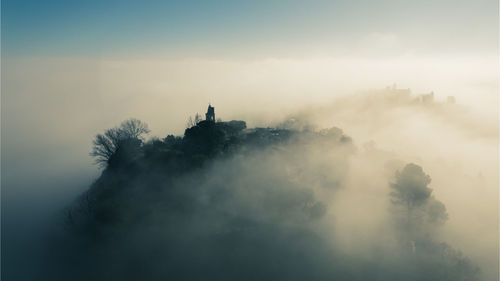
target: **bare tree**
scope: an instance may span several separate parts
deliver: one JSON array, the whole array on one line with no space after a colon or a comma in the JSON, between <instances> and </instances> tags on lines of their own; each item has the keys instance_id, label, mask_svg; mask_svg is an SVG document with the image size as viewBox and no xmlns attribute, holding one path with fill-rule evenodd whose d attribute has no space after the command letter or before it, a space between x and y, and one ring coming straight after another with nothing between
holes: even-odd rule
<instances>
[{"instance_id":1,"label":"bare tree","mask_svg":"<svg viewBox=\"0 0 500 281\"><path fill-rule=\"evenodd\" d=\"M143 139L143 135L150 132L148 128L147 124L137 119L132 118L121 123L119 127L112 128L105 131L104 134L97 134L93 142L93 148L90 155L96 158L96 163L102 166L106 166L111 158L117 151L122 144L131 140L136 140L140 143Z\"/></svg>"},{"instance_id":2,"label":"bare tree","mask_svg":"<svg viewBox=\"0 0 500 281\"><path fill-rule=\"evenodd\" d=\"M105 166L108 162L111 157L117 150L119 146L119 143L121 139L121 134L118 128L114 128L106 130L104 134L97 134L93 142L93 149L90 155L96 158L95 162L101 166Z\"/></svg>"},{"instance_id":3,"label":"bare tree","mask_svg":"<svg viewBox=\"0 0 500 281\"><path fill-rule=\"evenodd\" d=\"M203 121L203 120L200 114L196 113L194 117L190 116L186 124L186 127L189 128L190 128L197 125L199 122Z\"/></svg>"},{"instance_id":4,"label":"bare tree","mask_svg":"<svg viewBox=\"0 0 500 281\"><path fill-rule=\"evenodd\" d=\"M190 128L196 125L196 123L194 121L192 116L189 116L188 120L186 124L186 128Z\"/></svg>"},{"instance_id":5,"label":"bare tree","mask_svg":"<svg viewBox=\"0 0 500 281\"><path fill-rule=\"evenodd\" d=\"M131 118L121 123L121 125L119 129L120 133L125 135L124 136L125 138L140 139L142 139L142 135L147 134L150 132L150 131L147 124L137 119L133 118Z\"/></svg>"},{"instance_id":6,"label":"bare tree","mask_svg":"<svg viewBox=\"0 0 500 281\"><path fill-rule=\"evenodd\" d=\"M194 120L195 124L197 124L202 121L202 118L200 114L196 113Z\"/></svg>"}]
</instances>

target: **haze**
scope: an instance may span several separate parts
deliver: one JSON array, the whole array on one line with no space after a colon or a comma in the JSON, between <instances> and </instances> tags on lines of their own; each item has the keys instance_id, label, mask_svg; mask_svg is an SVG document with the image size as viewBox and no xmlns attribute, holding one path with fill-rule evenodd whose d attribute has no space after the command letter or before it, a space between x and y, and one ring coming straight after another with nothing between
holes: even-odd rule
<instances>
[{"instance_id":1,"label":"haze","mask_svg":"<svg viewBox=\"0 0 500 281\"><path fill-rule=\"evenodd\" d=\"M388 194L384 165L393 160L418 163L431 177L435 195L446 205L450 218L440 234L444 240L460 249L482 268L484 280L498 280L498 74L498 2L489 0L471 1L327 1L259 1L248 3L185 1L181 4L168 1L86 1L2 1L2 75L1 79L2 181L2 268L36 267L43 230L58 212L89 186L101 173L89 155L94 135L131 117L148 122L152 136L182 135L189 116L205 112L208 102L215 106L218 117L224 120L246 120L248 126L274 126L290 118L303 121L319 129L336 126L353 138L357 151L349 161L348 185L335 197L334 212L356 212L348 201L373 207L373 213L348 216L335 222L337 238L347 251L357 252L352 241L370 240L385 217L386 205L380 197ZM417 106L405 103L393 103L379 92L395 83L397 88L411 89L412 96L434 92L436 104ZM22 272L11 269L10 275L29 280L31 271ZM455 96L456 103L451 107L446 102L448 96Z\"/></svg>"}]
</instances>

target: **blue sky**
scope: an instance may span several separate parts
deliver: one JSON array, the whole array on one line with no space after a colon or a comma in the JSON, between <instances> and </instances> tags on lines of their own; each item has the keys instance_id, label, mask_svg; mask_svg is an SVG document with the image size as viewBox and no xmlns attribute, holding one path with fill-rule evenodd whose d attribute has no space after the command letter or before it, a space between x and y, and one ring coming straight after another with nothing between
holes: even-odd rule
<instances>
[{"instance_id":1,"label":"blue sky","mask_svg":"<svg viewBox=\"0 0 500 281\"><path fill-rule=\"evenodd\" d=\"M274 0L238 1L196 1L110 0L106 1L20 0L3 0L2 5L2 55L13 56L146 56L213 56L217 57L253 55L260 56L277 56L284 54L303 55L313 51L346 53L355 49L373 34L390 34L400 42L403 50L409 49L424 53L443 52L453 53L496 52L497 47L498 3L492 0L456 1L346 1L278 1Z\"/></svg>"}]
</instances>

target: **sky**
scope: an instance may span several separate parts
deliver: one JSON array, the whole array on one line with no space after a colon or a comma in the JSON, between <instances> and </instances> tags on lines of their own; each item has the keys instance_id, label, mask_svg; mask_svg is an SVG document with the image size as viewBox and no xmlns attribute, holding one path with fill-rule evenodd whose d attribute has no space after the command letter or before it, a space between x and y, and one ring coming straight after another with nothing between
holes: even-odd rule
<instances>
[{"instance_id":1,"label":"sky","mask_svg":"<svg viewBox=\"0 0 500 281\"><path fill-rule=\"evenodd\" d=\"M47 167L68 167L64 155L79 155L67 159L85 159L84 165L94 172L88 152L92 136L101 130L111 127L130 117L136 117L149 123L154 134L161 136L169 133L182 134L187 118L197 112L203 113L208 102L214 103L219 117L248 119L251 125L262 125L301 107L326 103L339 96L369 89L376 89L397 83L399 87L412 89L414 93L435 92L437 99L442 101L452 94L457 100L491 116L498 115L498 2L493 0L415 1L382 0L378 1L275 1L152 1L122 1L3 0L1 8L2 108L3 158L19 160L3 169L32 166L28 160L21 161L17 154L40 155L39 159L58 159L59 163ZM39 142L20 141L27 140L30 135ZM67 152L54 154L61 149ZM68 144L78 144L76 149Z\"/></svg>"},{"instance_id":2,"label":"sky","mask_svg":"<svg viewBox=\"0 0 500 281\"><path fill-rule=\"evenodd\" d=\"M379 1L295 1L154 1L150 0L142 1L64 1L4 0L2 4L2 50L4 56L94 57L136 58L181 57L237 58L327 56L349 55L390 56L412 53L423 54L473 54L481 53L496 54L498 37L497 28L498 2L492 0L420 1L383 0Z\"/></svg>"}]
</instances>

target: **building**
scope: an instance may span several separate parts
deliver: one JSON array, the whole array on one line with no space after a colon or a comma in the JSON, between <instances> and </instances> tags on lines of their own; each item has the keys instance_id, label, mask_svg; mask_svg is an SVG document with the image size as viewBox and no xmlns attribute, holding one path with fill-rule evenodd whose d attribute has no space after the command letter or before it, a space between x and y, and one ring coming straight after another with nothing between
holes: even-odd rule
<instances>
[{"instance_id":1,"label":"building","mask_svg":"<svg viewBox=\"0 0 500 281\"><path fill-rule=\"evenodd\" d=\"M395 83L391 86L387 86L385 89L386 92L391 93L397 94L400 95L404 95L408 96L412 93L411 92L410 88L406 89L401 89L396 87L398 86Z\"/></svg>"},{"instance_id":2,"label":"building","mask_svg":"<svg viewBox=\"0 0 500 281\"><path fill-rule=\"evenodd\" d=\"M416 100L421 103L426 104L432 104L434 101L434 92L432 92L428 94L422 94L418 96L417 96Z\"/></svg>"},{"instance_id":3,"label":"building","mask_svg":"<svg viewBox=\"0 0 500 281\"><path fill-rule=\"evenodd\" d=\"M211 121L215 122L215 108L213 107L209 104L206 115L206 121Z\"/></svg>"}]
</instances>

